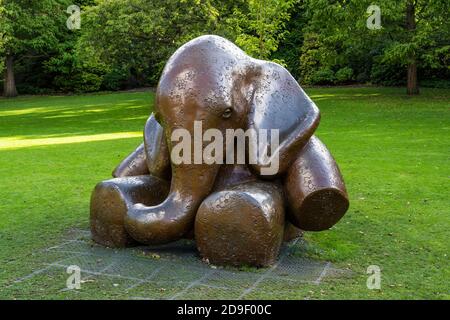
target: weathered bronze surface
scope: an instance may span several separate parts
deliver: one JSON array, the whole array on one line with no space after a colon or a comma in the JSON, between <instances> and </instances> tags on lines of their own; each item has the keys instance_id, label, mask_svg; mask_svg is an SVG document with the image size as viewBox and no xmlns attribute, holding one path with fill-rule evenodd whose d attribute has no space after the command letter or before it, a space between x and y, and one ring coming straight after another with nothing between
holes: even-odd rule
<instances>
[{"instance_id":1,"label":"weathered bronze surface","mask_svg":"<svg viewBox=\"0 0 450 320\"><path fill-rule=\"evenodd\" d=\"M149 174L170 181L171 174L170 159L164 131L160 124L156 120L152 114L147 121L144 130L144 145L147 167Z\"/></svg>"},{"instance_id":2,"label":"weathered bronze surface","mask_svg":"<svg viewBox=\"0 0 450 320\"><path fill-rule=\"evenodd\" d=\"M136 241L129 236L124 227L124 218L128 210L136 203L142 203L150 206L158 204L167 196L169 189L169 183L161 179L148 175L131 177L110 179L97 184L91 196L90 221L93 240L106 246L113 247L123 247L134 244Z\"/></svg>"},{"instance_id":3,"label":"weathered bronze surface","mask_svg":"<svg viewBox=\"0 0 450 320\"><path fill-rule=\"evenodd\" d=\"M305 147L301 150L297 159L289 169L286 176L285 188L289 206L288 215L289 220L296 226L301 229L307 231L319 231L331 228L335 224L340 220L347 210L349 206L349 202L345 186L340 172L335 161L323 143L317 137L313 136Z\"/></svg>"},{"instance_id":4,"label":"weathered bronze surface","mask_svg":"<svg viewBox=\"0 0 450 320\"><path fill-rule=\"evenodd\" d=\"M110 246L125 246L133 243L154 244L166 243L191 235L193 228L197 246L204 259L216 264L267 266L275 261L283 238L287 240L300 235L301 230L321 230L331 227L342 217L348 207L348 199L339 169L325 146L313 134L319 123L320 115L318 109L286 69L275 63L253 59L229 41L216 36L203 36L186 43L170 58L161 76L156 95L155 115L148 119L144 132L144 143L122 162L114 172L115 179L100 183L94 191L91 204L91 223L94 241ZM194 121L202 121L203 132L211 128L217 129L224 134L227 129L279 129L280 142L277 151L280 157L278 173L263 176L264 160L259 158L257 164L248 163L244 165L196 164L193 157L192 164L176 164L168 157L174 145L170 138L174 130L184 128L194 136ZM272 150L270 139L264 147Z\"/></svg>"},{"instance_id":5,"label":"weathered bronze surface","mask_svg":"<svg viewBox=\"0 0 450 320\"><path fill-rule=\"evenodd\" d=\"M213 264L268 266L276 260L282 240L285 222L283 197L281 188L270 182L263 182L259 181L241 184L211 194L203 201L196 215L195 228L195 237L198 249L203 257Z\"/></svg>"},{"instance_id":6,"label":"weathered bronze surface","mask_svg":"<svg viewBox=\"0 0 450 320\"><path fill-rule=\"evenodd\" d=\"M144 175L149 174L149 170L147 165L146 158L144 143L137 147L135 151L134 151L124 160L115 168L112 174L116 178L129 176Z\"/></svg>"}]
</instances>

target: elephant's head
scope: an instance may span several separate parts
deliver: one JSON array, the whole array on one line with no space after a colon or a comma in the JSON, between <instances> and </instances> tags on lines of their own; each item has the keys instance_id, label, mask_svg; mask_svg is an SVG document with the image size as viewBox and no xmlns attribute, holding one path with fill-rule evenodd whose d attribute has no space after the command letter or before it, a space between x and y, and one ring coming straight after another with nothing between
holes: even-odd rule
<instances>
[{"instance_id":1,"label":"elephant's head","mask_svg":"<svg viewBox=\"0 0 450 320\"><path fill-rule=\"evenodd\" d=\"M179 49L167 63L158 86L155 116L165 130L169 153L176 149L176 129L183 129L190 133L193 155L182 155L191 159L191 163L176 164L172 161L172 172L171 189L167 199L157 206L149 207L138 204L131 209L125 219L125 227L132 237L143 243L155 244L177 240L192 228L197 210L202 201L210 194L221 164L207 164L195 158L194 129L200 122L204 133L208 129L216 129L225 135L227 129L274 129L279 130L279 143L277 149L273 151L270 138L264 146L258 145L259 150L270 149L272 155L279 154L279 166L277 174L271 176L278 176L287 170L300 149L306 144L319 123L319 110L303 91L286 69L274 63L253 59L227 40L214 36L203 36L188 43ZM256 155L258 162L249 166L258 174L261 173L266 164ZM207 146L207 142L199 147Z\"/></svg>"}]
</instances>

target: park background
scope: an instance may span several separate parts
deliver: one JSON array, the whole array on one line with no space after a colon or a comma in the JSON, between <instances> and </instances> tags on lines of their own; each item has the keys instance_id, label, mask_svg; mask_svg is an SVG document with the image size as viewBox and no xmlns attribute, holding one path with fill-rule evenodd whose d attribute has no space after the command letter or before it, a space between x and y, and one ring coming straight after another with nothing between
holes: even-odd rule
<instances>
[{"instance_id":1,"label":"park background","mask_svg":"<svg viewBox=\"0 0 450 320\"><path fill-rule=\"evenodd\" d=\"M388 0L378 3L381 22L376 26L367 28L367 19L373 26L376 21L368 18L375 13L371 6L373 1L361 0L154 0L97 0L43 0L37 1L15 0L1 0L0 5L0 52L1 56L0 71L4 70L4 95L29 94L46 94L58 92L73 93L128 89L156 85L165 62L180 45L202 34L216 34L231 40L253 57L277 62L285 66L302 85L332 85L369 84L389 86L407 86L410 94L418 93L418 86L449 88L450 34L449 18L450 4L445 0ZM74 9L72 5L77 5L82 13Z\"/></svg>"},{"instance_id":2,"label":"park background","mask_svg":"<svg viewBox=\"0 0 450 320\"><path fill-rule=\"evenodd\" d=\"M142 141L142 130L155 102L154 88L167 58L184 42L203 34L216 34L228 38L254 57L276 61L286 66L321 110L322 118L317 134L336 158L347 185L351 206L345 217L330 230L318 233L305 233L303 249L296 253L299 257L325 263L349 272L346 276L326 279L319 284L307 283L290 287L280 283L256 291L248 298L283 299L449 299L450 270L448 265L450 214L449 194L450 52L449 1L403 0L366 1L344 0L234 0L113 0L109 1L21 0L0 0L0 66L5 98L0 98L0 280L0 299L130 298L131 294L115 283L88 279L79 292L65 291L66 270L56 274L36 274L50 262L42 254L71 238L76 230L89 231L89 197L96 183L110 177L112 169ZM372 265L380 266L382 275L381 290L369 290L367 268ZM366 11L371 4L379 4L382 28L367 28L367 19L374 13ZM164 288L141 289L140 295L150 297ZM67 10L73 3L81 8L80 21L73 9ZM203 298L193 293L190 298Z\"/></svg>"}]
</instances>

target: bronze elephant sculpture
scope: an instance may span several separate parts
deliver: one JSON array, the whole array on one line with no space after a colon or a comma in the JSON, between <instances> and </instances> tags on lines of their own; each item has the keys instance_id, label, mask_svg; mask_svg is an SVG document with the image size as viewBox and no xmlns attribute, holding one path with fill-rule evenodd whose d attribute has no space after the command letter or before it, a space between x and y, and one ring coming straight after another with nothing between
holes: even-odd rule
<instances>
[{"instance_id":1,"label":"bronze elephant sculpture","mask_svg":"<svg viewBox=\"0 0 450 320\"><path fill-rule=\"evenodd\" d=\"M187 237L194 237L201 256L213 264L268 266L276 260L282 241L298 235L298 230L317 231L328 229L340 220L347 210L349 203L343 180L335 161L324 145L313 134L319 123L320 112L286 69L275 63L251 58L229 41L220 37L207 35L197 38L180 47L168 61L157 88L155 112L147 121L144 131L144 142L115 169L113 179L98 183L91 198L91 227L93 239L102 245L120 247L136 244L161 244ZM272 174L262 174L267 163L260 159L253 163L246 161L252 151L247 151L244 163L227 164L198 162L174 163L172 156L175 146L172 134L180 128L192 133L198 121L205 130L213 128L224 134L231 129L277 130L279 141L274 151L271 139L257 148L270 149L278 154L278 171Z\"/></svg>"}]
</instances>

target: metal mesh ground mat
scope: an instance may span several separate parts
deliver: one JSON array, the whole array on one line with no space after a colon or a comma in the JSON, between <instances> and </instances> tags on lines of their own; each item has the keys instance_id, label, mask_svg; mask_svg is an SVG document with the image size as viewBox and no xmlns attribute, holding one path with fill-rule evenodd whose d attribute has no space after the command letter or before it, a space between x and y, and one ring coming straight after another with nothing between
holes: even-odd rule
<instances>
[{"instance_id":1,"label":"metal mesh ground mat","mask_svg":"<svg viewBox=\"0 0 450 320\"><path fill-rule=\"evenodd\" d=\"M139 247L123 249L104 248L91 242L89 230L77 230L72 232L70 238L55 246L47 248L34 254L31 259L37 260L40 267L13 282L11 286L35 288L30 298L38 298L48 296L79 299L88 298L157 299L248 299L262 297L272 299L289 297L289 292L293 292L306 283L319 285L324 278L342 275L345 270L335 269L329 262L317 261L305 258L298 254L306 244L300 239L284 245L276 264L269 268L258 269L252 268L223 268L209 265L201 261L193 241L183 240L167 245L155 247ZM69 275L66 270L70 266L78 266L81 271L81 288L77 290L69 290L66 285Z\"/></svg>"}]
</instances>

